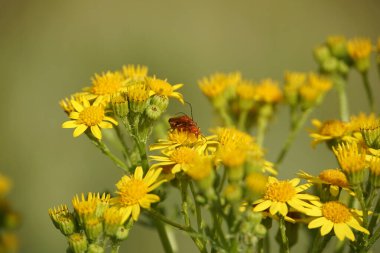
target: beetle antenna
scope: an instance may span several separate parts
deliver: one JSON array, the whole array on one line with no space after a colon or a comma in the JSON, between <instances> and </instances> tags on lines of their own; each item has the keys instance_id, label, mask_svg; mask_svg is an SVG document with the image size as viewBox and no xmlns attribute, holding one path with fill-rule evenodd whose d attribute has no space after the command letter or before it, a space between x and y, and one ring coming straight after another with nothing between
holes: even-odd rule
<instances>
[{"instance_id":1,"label":"beetle antenna","mask_svg":"<svg viewBox=\"0 0 380 253\"><path fill-rule=\"evenodd\" d=\"M190 109L191 117L193 121L193 114L192 107L191 103L190 103L186 101L184 102L187 103L189 105Z\"/></svg>"}]
</instances>

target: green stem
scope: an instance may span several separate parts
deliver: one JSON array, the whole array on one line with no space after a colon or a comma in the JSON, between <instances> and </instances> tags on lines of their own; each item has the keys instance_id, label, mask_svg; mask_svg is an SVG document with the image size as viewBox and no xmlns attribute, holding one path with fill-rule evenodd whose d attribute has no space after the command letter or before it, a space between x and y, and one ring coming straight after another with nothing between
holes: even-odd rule
<instances>
[{"instance_id":1,"label":"green stem","mask_svg":"<svg viewBox=\"0 0 380 253\"><path fill-rule=\"evenodd\" d=\"M238 124L238 129L242 131L246 131L246 122L248 114L249 111L247 110L242 110L239 115Z\"/></svg>"},{"instance_id":2,"label":"green stem","mask_svg":"<svg viewBox=\"0 0 380 253\"><path fill-rule=\"evenodd\" d=\"M368 251L379 238L380 236L380 227L378 227L374 233L373 233L371 238L368 240L365 250Z\"/></svg>"},{"instance_id":3,"label":"green stem","mask_svg":"<svg viewBox=\"0 0 380 253\"><path fill-rule=\"evenodd\" d=\"M225 126L228 127L232 127L234 125L231 118L228 114L225 108L225 106L221 106L217 108L218 111L222 119Z\"/></svg>"},{"instance_id":4,"label":"green stem","mask_svg":"<svg viewBox=\"0 0 380 253\"><path fill-rule=\"evenodd\" d=\"M279 227L281 235L282 246L281 248L283 253L290 253L289 246L288 238L287 237L286 232L285 219L282 215L280 218Z\"/></svg>"},{"instance_id":5,"label":"green stem","mask_svg":"<svg viewBox=\"0 0 380 253\"><path fill-rule=\"evenodd\" d=\"M97 139L91 135L89 134L87 134L87 135L92 142L102 151L102 153L109 157L116 165L118 167L122 169L123 171L128 172L129 170L127 165L122 161L114 155L113 155L108 147L102 141Z\"/></svg>"},{"instance_id":6,"label":"green stem","mask_svg":"<svg viewBox=\"0 0 380 253\"><path fill-rule=\"evenodd\" d=\"M217 204L215 204L210 210L213 220L213 227L215 238L216 236L215 241L219 241L216 239L219 238L224 249L232 248L229 245L228 241L226 240L225 235L221 227L221 225L222 219L220 219L220 215L218 215L220 211L222 211L223 210L217 208Z\"/></svg>"},{"instance_id":7,"label":"green stem","mask_svg":"<svg viewBox=\"0 0 380 253\"><path fill-rule=\"evenodd\" d=\"M263 115L259 115L258 121L257 138L257 144L261 147L263 147L264 140L265 136L265 134L268 124L268 119L267 117Z\"/></svg>"},{"instance_id":8,"label":"green stem","mask_svg":"<svg viewBox=\"0 0 380 253\"><path fill-rule=\"evenodd\" d=\"M365 72L361 72L361 74L362 78L366 93L370 108L371 112L374 112L374 101L371 87L369 82L368 73L366 70Z\"/></svg>"},{"instance_id":9,"label":"green stem","mask_svg":"<svg viewBox=\"0 0 380 253\"><path fill-rule=\"evenodd\" d=\"M301 129L302 128L311 112L313 111L314 107L311 107L303 111L301 115L296 122L288 135L287 139L284 144L276 160L276 167L278 167L282 162L286 155L289 150L290 147L293 143L298 133Z\"/></svg>"},{"instance_id":10,"label":"green stem","mask_svg":"<svg viewBox=\"0 0 380 253\"><path fill-rule=\"evenodd\" d=\"M335 82L335 84L338 94L339 99L340 115L341 120L347 122L349 121L349 115L348 102L346 90L346 82L343 78L339 77Z\"/></svg>"},{"instance_id":11,"label":"green stem","mask_svg":"<svg viewBox=\"0 0 380 253\"><path fill-rule=\"evenodd\" d=\"M353 186L354 191L361 207L363 214L363 226L364 228L368 228L368 211L364 197L363 192L363 190L361 184L358 184ZM358 246L362 249L358 251L360 252L365 252L364 249L365 248L367 247L368 243L368 235L366 234L360 234L360 236L358 240L359 241L359 245Z\"/></svg>"},{"instance_id":12,"label":"green stem","mask_svg":"<svg viewBox=\"0 0 380 253\"><path fill-rule=\"evenodd\" d=\"M161 221L174 227L182 231L189 232L192 230L189 227L179 224L175 222L158 212L153 209L145 209L145 211L147 211L150 216Z\"/></svg>"},{"instance_id":13,"label":"green stem","mask_svg":"<svg viewBox=\"0 0 380 253\"><path fill-rule=\"evenodd\" d=\"M190 188L193 198L193 199L195 206L195 211L196 215L197 223L198 232L201 232L202 228L202 216L201 209L199 205L199 204L196 199L196 195L194 187L191 181L190 183Z\"/></svg>"},{"instance_id":14,"label":"green stem","mask_svg":"<svg viewBox=\"0 0 380 253\"><path fill-rule=\"evenodd\" d=\"M161 243L166 253L173 253L175 252L169 238L167 228L166 228L164 223L159 220L155 220L156 227L160 238Z\"/></svg>"},{"instance_id":15,"label":"green stem","mask_svg":"<svg viewBox=\"0 0 380 253\"><path fill-rule=\"evenodd\" d=\"M130 163L130 153L131 155L129 148L124 139L123 136L122 132L120 130L119 126L115 127L114 126L115 131L120 142L123 148L123 153L126 161Z\"/></svg>"},{"instance_id":16,"label":"green stem","mask_svg":"<svg viewBox=\"0 0 380 253\"><path fill-rule=\"evenodd\" d=\"M111 253L118 253L119 251L120 245L119 244L116 244L112 245L111 249Z\"/></svg>"},{"instance_id":17,"label":"green stem","mask_svg":"<svg viewBox=\"0 0 380 253\"><path fill-rule=\"evenodd\" d=\"M368 228L369 231L372 235L373 230L377 224L378 219L380 210L380 196L377 201L377 203L375 207L374 212L372 215Z\"/></svg>"}]
</instances>

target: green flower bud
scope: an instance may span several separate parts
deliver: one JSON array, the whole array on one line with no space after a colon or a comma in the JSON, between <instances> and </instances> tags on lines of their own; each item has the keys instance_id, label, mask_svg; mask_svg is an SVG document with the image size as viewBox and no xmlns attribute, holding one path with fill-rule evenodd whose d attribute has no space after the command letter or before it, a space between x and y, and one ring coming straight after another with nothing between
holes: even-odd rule
<instances>
[{"instance_id":1,"label":"green flower bud","mask_svg":"<svg viewBox=\"0 0 380 253\"><path fill-rule=\"evenodd\" d=\"M324 46L320 46L316 48L315 47L313 54L314 52L314 56L318 63L322 64L325 61L329 58L331 58L331 55L329 50L328 47Z\"/></svg>"},{"instance_id":2,"label":"green flower bud","mask_svg":"<svg viewBox=\"0 0 380 253\"><path fill-rule=\"evenodd\" d=\"M77 231L76 226L76 224L73 215L69 215L71 216L62 217L60 218L58 222L59 222L59 228L62 233L63 234L67 236L72 234Z\"/></svg>"},{"instance_id":3,"label":"green flower bud","mask_svg":"<svg viewBox=\"0 0 380 253\"><path fill-rule=\"evenodd\" d=\"M113 97L111 101L112 107L114 114L121 118L123 118L127 116L129 112L128 102L125 96L123 95L120 95Z\"/></svg>"},{"instance_id":4,"label":"green flower bud","mask_svg":"<svg viewBox=\"0 0 380 253\"><path fill-rule=\"evenodd\" d=\"M338 61L337 71L344 75L347 75L349 71L349 66L343 61Z\"/></svg>"},{"instance_id":5,"label":"green flower bud","mask_svg":"<svg viewBox=\"0 0 380 253\"><path fill-rule=\"evenodd\" d=\"M169 104L169 100L167 96L163 95L159 95L155 94L151 99L150 103L153 105L157 106L162 112L166 111L167 108Z\"/></svg>"},{"instance_id":6,"label":"green flower bud","mask_svg":"<svg viewBox=\"0 0 380 253\"><path fill-rule=\"evenodd\" d=\"M149 119L154 120L158 119L161 115L162 114L162 110L156 105L150 105L146 108L145 112Z\"/></svg>"},{"instance_id":7,"label":"green flower bud","mask_svg":"<svg viewBox=\"0 0 380 253\"><path fill-rule=\"evenodd\" d=\"M68 241L69 247L74 253L82 253L86 251L88 246L88 243L85 235L81 233L74 233L68 237Z\"/></svg>"},{"instance_id":8,"label":"green flower bud","mask_svg":"<svg viewBox=\"0 0 380 253\"><path fill-rule=\"evenodd\" d=\"M363 73L368 71L368 70L370 66L370 58L368 57L364 58L363 58L355 60L355 66L359 72Z\"/></svg>"},{"instance_id":9,"label":"green flower bud","mask_svg":"<svg viewBox=\"0 0 380 253\"><path fill-rule=\"evenodd\" d=\"M103 253L105 252L103 248L100 246L96 244L90 244L88 248L88 249L87 253Z\"/></svg>"},{"instance_id":10,"label":"green flower bud","mask_svg":"<svg viewBox=\"0 0 380 253\"><path fill-rule=\"evenodd\" d=\"M101 222L96 218L92 218L92 219L87 220L84 225L85 225L85 231L88 239L92 241L96 241L97 238L102 234L103 230L103 226Z\"/></svg>"},{"instance_id":11,"label":"green flower bud","mask_svg":"<svg viewBox=\"0 0 380 253\"><path fill-rule=\"evenodd\" d=\"M120 226L122 227L119 227L117 231L115 236L116 238L116 239L120 240L124 240L128 237L129 233L129 229L124 228L126 227Z\"/></svg>"},{"instance_id":12,"label":"green flower bud","mask_svg":"<svg viewBox=\"0 0 380 253\"><path fill-rule=\"evenodd\" d=\"M322 67L324 71L331 73L331 72L335 72L337 70L338 64L338 60L336 58L332 57L329 58L322 62Z\"/></svg>"}]
</instances>

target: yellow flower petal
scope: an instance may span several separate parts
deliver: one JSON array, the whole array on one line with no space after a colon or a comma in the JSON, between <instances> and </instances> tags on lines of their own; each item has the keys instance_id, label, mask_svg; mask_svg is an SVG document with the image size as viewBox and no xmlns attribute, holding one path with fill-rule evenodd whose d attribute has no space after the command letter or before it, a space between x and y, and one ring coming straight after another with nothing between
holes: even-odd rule
<instances>
[{"instance_id":1,"label":"yellow flower petal","mask_svg":"<svg viewBox=\"0 0 380 253\"><path fill-rule=\"evenodd\" d=\"M320 218L317 218L313 220L308 224L308 228L310 229L320 227L324 225L326 223L327 219L323 217L318 217Z\"/></svg>"},{"instance_id":2,"label":"yellow flower petal","mask_svg":"<svg viewBox=\"0 0 380 253\"><path fill-rule=\"evenodd\" d=\"M78 127L78 123L77 125L76 121L67 121L62 124L62 128L74 128Z\"/></svg>"},{"instance_id":3,"label":"yellow flower petal","mask_svg":"<svg viewBox=\"0 0 380 253\"><path fill-rule=\"evenodd\" d=\"M97 125L101 128L113 128L112 124L108 122L103 121L101 122Z\"/></svg>"},{"instance_id":4,"label":"yellow flower petal","mask_svg":"<svg viewBox=\"0 0 380 253\"><path fill-rule=\"evenodd\" d=\"M334 224L334 232L338 239L342 241L346 236L346 230L349 229L351 229L344 223L338 223Z\"/></svg>"},{"instance_id":5,"label":"yellow flower petal","mask_svg":"<svg viewBox=\"0 0 380 253\"><path fill-rule=\"evenodd\" d=\"M323 236L329 233L333 228L334 227L334 223L330 221L327 220L327 218L325 222L322 226L320 230L321 235Z\"/></svg>"},{"instance_id":6,"label":"yellow flower petal","mask_svg":"<svg viewBox=\"0 0 380 253\"><path fill-rule=\"evenodd\" d=\"M139 167L136 167L134 174L134 178L138 180L142 180L143 178L143 170L141 166L137 166Z\"/></svg>"},{"instance_id":7,"label":"yellow flower petal","mask_svg":"<svg viewBox=\"0 0 380 253\"><path fill-rule=\"evenodd\" d=\"M254 207L253 211L258 212L265 210L271 206L272 205L272 201L271 200L267 200L265 201L264 201L260 203Z\"/></svg>"},{"instance_id":8,"label":"yellow flower petal","mask_svg":"<svg viewBox=\"0 0 380 253\"><path fill-rule=\"evenodd\" d=\"M82 124L78 126L77 127L74 131L73 133L73 137L77 137L83 133L84 132L85 132L88 127L86 125Z\"/></svg>"},{"instance_id":9,"label":"yellow flower petal","mask_svg":"<svg viewBox=\"0 0 380 253\"><path fill-rule=\"evenodd\" d=\"M137 221L140 213L140 205L136 204L137 205L132 206L132 216L133 220Z\"/></svg>"},{"instance_id":10,"label":"yellow flower petal","mask_svg":"<svg viewBox=\"0 0 380 253\"><path fill-rule=\"evenodd\" d=\"M102 134L99 127L96 125L95 126L91 126L90 128L92 133L96 138L100 140L102 138Z\"/></svg>"},{"instance_id":11,"label":"yellow flower petal","mask_svg":"<svg viewBox=\"0 0 380 253\"><path fill-rule=\"evenodd\" d=\"M74 108L77 112L82 112L84 108L81 104L74 100L71 100L71 103Z\"/></svg>"}]
</instances>

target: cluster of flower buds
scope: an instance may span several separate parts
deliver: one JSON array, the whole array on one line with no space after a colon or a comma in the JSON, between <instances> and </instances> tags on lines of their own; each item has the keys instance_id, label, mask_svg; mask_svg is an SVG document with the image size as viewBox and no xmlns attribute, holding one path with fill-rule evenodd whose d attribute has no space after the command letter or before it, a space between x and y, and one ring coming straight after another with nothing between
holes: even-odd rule
<instances>
[{"instance_id":1,"label":"cluster of flower buds","mask_svg":"<svg viewBox=\"0 0 380 253\"><path fill-rule=\"evenodd\" d=\"M110 206L110 194L88 193L87 199L82 193L82 197L76 196L73 199L74 212L71 212L66 205L63 205L49 209L48 213L55 227L67 238L68 245L68 252L77 253L100 253L105 252L105 249L108 245L108 241L114 247L127 238L130 230L133 224L132 220L127 221L125 212L119 208Z\"/></svg>"}]
</instances>

